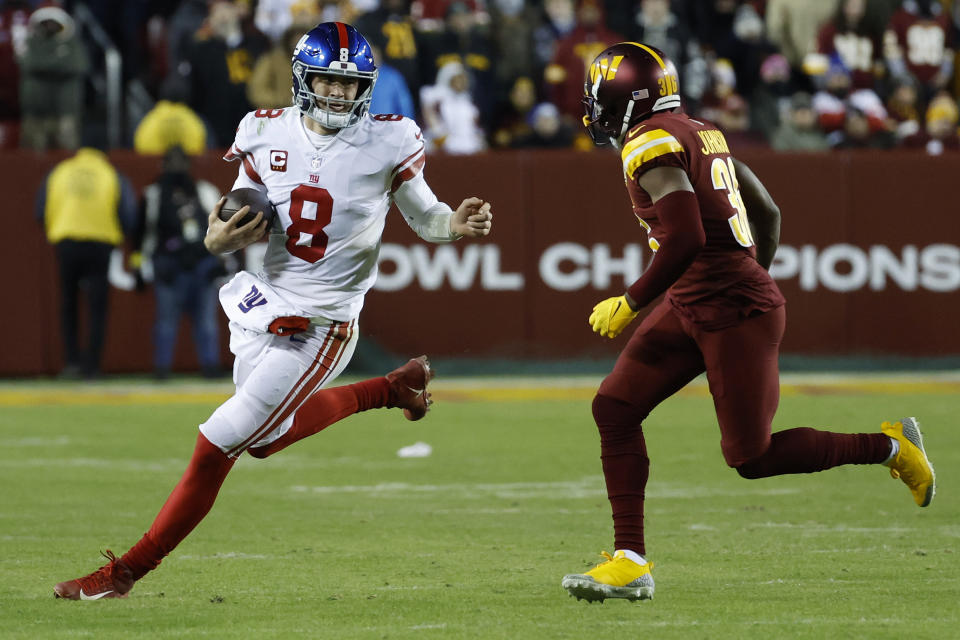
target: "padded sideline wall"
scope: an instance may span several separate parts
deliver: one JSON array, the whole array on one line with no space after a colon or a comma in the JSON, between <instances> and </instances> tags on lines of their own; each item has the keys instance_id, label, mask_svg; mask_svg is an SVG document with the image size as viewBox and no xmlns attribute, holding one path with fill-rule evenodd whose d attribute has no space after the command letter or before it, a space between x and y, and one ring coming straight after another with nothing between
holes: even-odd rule
<instances>
[{"instance_id":1,"label":"padded sideline wall","mask_svg":"<svg viewBox=\"0 0 960 640\"><path fill-rule=\"evenodd\" d=\"M622 291L649 258L645 235L631 211L615 154L601 152L527 151L494 153L470 157L431 156L425 174L440 198L455 206L465 195L483 196L494 203L495 232L484 242L429 246L418 239L394 210L389 216L381 257L382 274L361 315L362 338L403 356L426 352L436 357L559 359L614 356L626 337L613 341L596 338L585 322L594 302ZM738 154L765 182L783 212L782 246L772 270L789 303L784 353L811 355L959 356L960 278L960 154L933 158L911 152L853 152L800 155L753 151ZM34 197L46 173L63 156L17 152L0 154L0 175L8 203L2 215L8 233L0 259L4 281L4 309L0 339L0 376L54 373L62 366L55 257L34 217ZM150 371L153 294L112 290L104 369L109 372ZM139 191L159 173L160 161L119 150L110 156ZM237 168L211 153L194 161L195 173L228 191ZM175 363L183 371L195 367L189 329L183 325ZM222 333L224 365L230 363L225 322Z\"/></svg>"}]
</instances>

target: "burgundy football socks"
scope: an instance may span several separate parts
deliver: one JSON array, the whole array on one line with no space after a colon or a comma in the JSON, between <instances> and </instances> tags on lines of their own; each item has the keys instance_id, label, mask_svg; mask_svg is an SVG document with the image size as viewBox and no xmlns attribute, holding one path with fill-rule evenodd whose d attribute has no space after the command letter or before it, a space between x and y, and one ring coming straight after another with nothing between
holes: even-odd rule
<instances>
[{"instance_id":1,"label":"burgundy football socks","mask_svg":"<svg viewBox=\"0 0 960 640\"><path fill-rule=\"evenodd\" d=\"M641 417L626 403L598 395L593 402L593 411L600 435L601 445L601 461L606 484L608 498L611 503L615 536L615 550L630 550L645 556L644 533L644 510L645 488L648 478L650 464L640 423Z\"/></svg>"},{"instance_id":2,"label":"burgundy football socks","mask_svg":"<svg viewBox=\"0 0 960 640\"><path fill-rule=\"evenodd\" d=\"M645 488L649 474L649 462L640 421L642 417L627 403L597 395L592 408L601 438L601 461L613 517L616 549L631 550L645 556L644 531L644 514ZM741 476L752 479L778 475L816 472L847 464L880 464L890 456L892 439L882 433L844 434L805 428L794 428L772 434L769 448L764 454L738 467Z\"/></svg>"},{"instance_id":3,"label":"burgundy football socks","mask_svg":"<svg viewBox=\"0 0 960 640\"><path fill-rule=\"evenodd\" d=\"M811 473L846 464L879 464L888 458L891 449L890 438L882 433L870 433L848 434L816 430L811 428L794 428L772 434L770 446L764 454L738 467L741 476L752 479L786 474Z\"/></svg>"}]
</instances>

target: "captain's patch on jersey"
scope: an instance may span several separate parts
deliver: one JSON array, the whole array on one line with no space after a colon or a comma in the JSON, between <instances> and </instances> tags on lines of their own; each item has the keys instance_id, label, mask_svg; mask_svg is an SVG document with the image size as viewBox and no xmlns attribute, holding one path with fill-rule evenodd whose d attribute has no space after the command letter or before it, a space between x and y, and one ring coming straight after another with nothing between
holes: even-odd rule
<instances>
[{"instance_id":1,"label":"captain's patch on jersey","mask_svg":"<svg viewBox=\"0 0 960 640\"><path fill-rule=\"evenodd\" d=\"M270 150L270 160L271 170L275 172L286 172L287 168L287 164L288 152L285 150Z\"/></svg>"}]
</instances>

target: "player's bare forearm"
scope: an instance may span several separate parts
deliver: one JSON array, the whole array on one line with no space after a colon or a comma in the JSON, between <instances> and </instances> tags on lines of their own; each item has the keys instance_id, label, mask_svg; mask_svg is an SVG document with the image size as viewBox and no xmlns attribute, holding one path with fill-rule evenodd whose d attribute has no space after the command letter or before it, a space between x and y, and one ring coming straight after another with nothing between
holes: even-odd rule
<instances>
[{"instance_id":1,"label":"player's bare forearm","mask_svg":"<svg viewBox=\"0 0 960 640\"><path fill-rule=\"evenodd\" d=\"M450 223L450 231L462 237L475 238L480 238L488 235L491 230L493 216L490 203L475 197L465 199L451 216Z\"/></svg>"},{"instance_id":2,"label":"player's bare forearm","mask_svg":"<svg viewBox=\"0 0 960 640\"><path fill-rule=\"evenodd\" d=\"M734 159L735 168L739 184L740 193L747 211L747 215L757 248L757 260L764 268L769 269L779 244L781 217L779 208L760 180L744 162Z\"/></svg>"},{"instance_id":3,"label":"player's bare forearm","mask_svg":"<svg viewBox=\"0 0 960 640\"><path fill-rule=\"evenodd\" d=\"M752 224L754 237L757 248L757 260L760 265L769 270L776 253L779 244L780 226L779 217L775 222L769 225L765 228Z\"/></svg>"},{"instance_id":4,"label":"player's bare forearm","mask_svg":"<svg viewBox=\"0 0 960 640\"><path fill-rule=\"evenodd\" d=\"M238 222L249 212L249 206L245 206L234 213L228 221L221 220L219 215L226 198L221 198L215 205L208 218L208 230L204 240L205 246L209 252L215 255L227 254L242 249L263 237L268 224L263 219L263 215L260 211L251 221L239 227Z\"/></svg>"}]
</instances>

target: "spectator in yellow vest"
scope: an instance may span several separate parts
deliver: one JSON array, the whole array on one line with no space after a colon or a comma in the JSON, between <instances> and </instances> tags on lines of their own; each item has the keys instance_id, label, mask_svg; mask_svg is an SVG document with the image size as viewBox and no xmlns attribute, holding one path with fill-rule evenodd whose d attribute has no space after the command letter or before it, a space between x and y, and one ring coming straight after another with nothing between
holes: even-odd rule
<instances>
[{"instance_id":1,"label":"spectator in yellow vest","mask_svg":"<svg viewBox=\"0 0 960 640\"><path fill-rule=\"evenodd\" d=\"M94 377L98 375L104 339L108 304L108 267L113 249L121 244L125 233L131 233L136 222L136 198L130 183L117 172L103 152L90 148L81 148L75 155L58 163L46 178L37 195L36 212L38 220L43 224L48 241L55 246L59 269L61 292L61 322L65 355L65 364L62 374L66 377ZM85 349L80 349L78 337L79 293L85 290L88 313L88 341Z\"/></svg>"},{"instance_id":2,"label":"spectator in yellow vest","mask_svg":"<svg viewBox=\"0 0 960 640\"><path fill-rule=\"evenodd\" d=\"M136 128L134 136L134 148L137 153L145 155L164 155L171 147L179 147L192 156L200 154L206 149L207 134L204 122L186 103L186 89L177 85L179 78L171 77L165 82L161 91L161 98L153 108L145 115Z\"/></svg>"}]
</instances>

